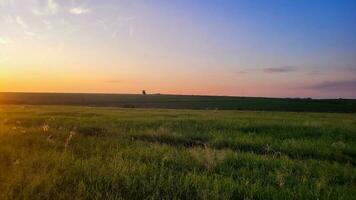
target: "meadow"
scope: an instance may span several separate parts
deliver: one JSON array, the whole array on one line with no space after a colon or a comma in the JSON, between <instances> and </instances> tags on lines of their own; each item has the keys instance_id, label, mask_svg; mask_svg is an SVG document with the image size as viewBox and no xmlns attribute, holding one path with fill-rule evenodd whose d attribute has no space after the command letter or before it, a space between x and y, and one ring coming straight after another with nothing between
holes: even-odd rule
<instances>
[{"instance_id":1,"label":"meadow","mask_svg":"<svg viewBox=\"0 0 356 200\"><path fill-rule=\"evenodd\" d=\"M110 107L139 108L163 108L176 109L225 110L243 110L266 111L281 111L304 112L319 112L356 113L356 99L322 99L300 98L275 98L253 97L212 96L186 95L148 94L150 95L130 94L96 94L74 93L0 93L0 104L7 105L7 104L20 105L70 105L83 106Z\"/></svg>"},{"instance_id":2,"label":"meadow","mask_svg":"<svg viewBox=\"0 0 356 200\"><path fill-rule=\"evenodd\" d=\"M0 199L196 199L355 199L356 192L356 113L308 113L286 112L242 111L113 108L109 107L45 106L4 105L0 107Z\"/></svg>"}]
</instances>

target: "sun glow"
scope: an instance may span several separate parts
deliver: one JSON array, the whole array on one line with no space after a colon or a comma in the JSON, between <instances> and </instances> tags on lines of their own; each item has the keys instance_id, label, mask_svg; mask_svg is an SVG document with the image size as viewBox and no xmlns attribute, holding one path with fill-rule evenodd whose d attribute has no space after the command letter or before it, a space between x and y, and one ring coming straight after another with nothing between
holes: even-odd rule
<instances>
[{"instance_id":1,"label":"sun glow","mask_svg":"<svg viewBox=\"0 0 356 200\"><path fill-rule=\"evenodd\" d=\"M144 88L151 91L163 93L204 94L296 97L301 96L324 97L355 97L356 85L355 61L352 53L356 51L354 37L349 37L356 34L353 23L356 18L351 6L346 7L342 4L324 5L326 11L332 8L333 15L340 16L326 27L322 18L313 12L305 11L313 9L296 2L288 2L285 9L274 8L272 13L270 4L251 5L247 2L234 2L217 4L210 2L196 2L196 6L177 1L160 4L144 2L140 3L111 1L103 3L91 2L84 3L53 0L29 1L14 0L0 2L0 61L1 91L32 91L137 93ZM323 27L323 32L308 28L301 16L309 16L312 27ZM328 43L337 44L338 48L324 48Z\"/></svg>"}]
</instances>

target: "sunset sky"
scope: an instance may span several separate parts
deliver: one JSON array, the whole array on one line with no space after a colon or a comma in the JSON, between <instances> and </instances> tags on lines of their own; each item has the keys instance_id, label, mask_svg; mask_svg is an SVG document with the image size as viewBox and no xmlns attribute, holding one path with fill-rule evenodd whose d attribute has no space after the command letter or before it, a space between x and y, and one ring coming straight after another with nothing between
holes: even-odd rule
<instances>
[{"instance_id":1,"label":"sunset sky","mask_svg":"<svg viewBox=\"0 0 356 200\"><path fill-rule=\"evenodd\" d=\"M350 0L151 0L0 0L0 91L15 92L62 92L139 93L143 88L150 93L191 94L284 97L345 98L356 98L356 1Z\"/></svg>"}]
</instances>

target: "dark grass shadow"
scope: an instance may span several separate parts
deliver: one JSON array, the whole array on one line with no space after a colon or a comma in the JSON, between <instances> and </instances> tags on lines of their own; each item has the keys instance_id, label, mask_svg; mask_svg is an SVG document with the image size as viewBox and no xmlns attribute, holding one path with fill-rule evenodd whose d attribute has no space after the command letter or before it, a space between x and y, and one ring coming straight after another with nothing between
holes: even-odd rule
<instances>
[{"instance_id":1,"label":"dark grass shadow","mask_svg":"<svg viewBox=\"0 0 356 200\"><path fill-rule=\"evenodd\" d=\"M107 135L108 133L107 129L102 127L94 126L82 126L76 129L76 130L80 135L90 137L102 137Z\"/></svg>"},{"instance_id":2,"label":"dark grass shadow","mask_svg":"<svg viewBox=\"0 0 356 200\"><path fill-rule=\"evenodd\" d=\"M277 158L281 156L287 156L293 159L303 160L310 159L315 159L325 161L342 163L343 164L350 164L356 167L356 160L355 153L351 151L346 152L342 151L333 151L330 153L323 153L309 149L281 148L277 147L273 147L267 144L261 143L255 142L257 143L249 142L251 143L236 142L225 140L211 141L207 138L192 138L179 136L175 135L163 134L152 135L148 134L142 134L140 135L133 135L131 139L154 143L158 143L178 147L194 148L197 147L207 147L218 150L222 150L227 149L235 151L247 152L262 155L273 156L271 157Z\"/></svg>"}]
</instances>

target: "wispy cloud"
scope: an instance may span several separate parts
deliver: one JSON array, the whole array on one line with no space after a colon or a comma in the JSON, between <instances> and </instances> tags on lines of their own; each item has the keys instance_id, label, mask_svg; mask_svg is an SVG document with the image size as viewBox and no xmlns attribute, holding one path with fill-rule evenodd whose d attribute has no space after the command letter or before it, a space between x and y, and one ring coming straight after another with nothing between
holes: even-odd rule
<instances>
[{"instance_id":1,"label":"wispy cloud","mask_svg":"<svg viewBox=\"0 0 356 200\"><path fill-rule=\"evenodd\" d=\"M47 3L48 7L48 11L52 14L56 14L58 9L58 5L55 0L48 0L48 5Z\"/></svg>"},{"instance_id":2,"label":"wispy cloud","mask_svg":"<svg viewBox=\"0 0 356 200\"><path fill-rule=\"evenodd\" d=\"M245 74L249 73L245 70L241 70L236 73L240 74Z\"/></svg>"},{"instance_id":3,"label":"wispy cloud","mask_svg":"<svg viewBox=\"0 0 356 200\"><path fill-rule=\"evenodd\" d=\"M356 94L356 79L351 79L353 80L348 80L330 81L326 81L319 83L313 85L307 86L307 89L323 90L334 91L354 91Z\"/></svg>"},{"instance_id":4,"label":"wispy cloud","mask_svg":"<svg viewBox=\"0 0 356 200\"><path fill-rule=\"evenodd\" d=\"M264 68L263 71L267 73L286 73L293 72L297 71L297 68L293 66L287 66L283 67L276 67Z\"/></svg>"},{"instance_id":5,"label":"wispy cloud","mask_svg":"<svg viewBox=\"0 0 356 200\"><path fill-rule=\"evenodd\" d=\"M52 15L58 14L57 13L59 9L59 4L54 0L47 0L45 6L40 6L36 0L32 8L30 9L31 13L37 16Z\"/></svg>"},{"instance_id":6,"label":"wispy cloud","mask_svg":"<svg viewBox=\"0 0 356 200\"><path fill-rule=\"evenodd\" d=\"M324 71L318 70L314 69L316 70L311 70L306 72L305 74L309 76L314 76L321 75L325 72Z\"/></svg>"},{"instance_id":7,"label":"wispy cloud","mask_svg":"<svg viewBox=\"0 0 356 200\"><path fill-rule=\"evenodd\" d=\"M346 67L345 70L356 72L356 67Z\"/></svg>"},{"instance_id":8,"label":"wispy cloud","mask_svg":"<svg viewBox=\"0 0 356 200\"><path fill-rule=\"evenodd\" d=\"M26 29L28 26L20 16L17 16L16 19L16 23L22 27L22 28Z\"/></svg>"},{"instance_id":9,"label":"wispy cloud","mask_svg":"<svg viewBox=\"0 0 356 200\"><path fill-rule=\"evenodd\" d=\"M82 7L76 7L69 9L69 13L76 15L80 15L85 14L91 11L90 10L90 9Z\"/></svg>"}]
</instances>

